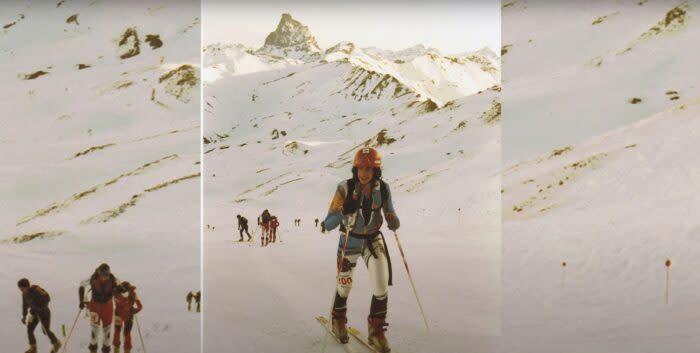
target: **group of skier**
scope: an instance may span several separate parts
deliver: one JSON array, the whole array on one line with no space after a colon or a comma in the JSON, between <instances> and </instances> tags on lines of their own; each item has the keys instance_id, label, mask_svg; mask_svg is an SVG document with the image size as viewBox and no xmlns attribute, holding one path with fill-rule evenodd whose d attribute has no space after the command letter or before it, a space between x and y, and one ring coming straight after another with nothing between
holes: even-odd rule
<instances>
[{"instance_id":1,"label":"group of skier","mask_svg":"<svg viewBox=\"0 0 700 353\"><path fill-rule=\"evenodd\" d=\"M116 353L121 349L122 328L124 341L124 353L129 353L132 347L131 332L135 315L142 310L143 306L136 293L136 287L126 281L120 281L112 274L108 264L103 263L97 267L91 276L79 285L79 314L87 308L91 325L91 338L88 348L91 353L96 353L98 349L98 337L102 332L102 353L109 353L112 345ZM32 285L27 278L23 278L18 281L18 286L22 294L22 323L26 324L29 343L29 348L25 353L37 353L37 345L34 333L37 326L41 324L43 332L48 336L52 345L51 353L57 353L62 344L50 329L51 313L49 307L50 297L47 291L37 285ZM90 290L90 297L87 301L85 296L88 286ZM111 336L112 323L114 323L114 337Z\"/></svg>"},{"instance_id":2,"label":"group of skier","mask_svg":"<svg viewBox=\"0 0 700 353\"><path fill-rule=\"evenodd\" d=\"M325 219L319 223L319 219L314 220L315 226L323 233L339 228L340 234L337 250L337 267L336 286L330 314L330 324L329 331L343 344L348 343L349 337L347 310L347 300L353 284L353 273L359 259L362 258L368 270L372 289L369 313L367 317L368 337L365 342L376 352L387 353L391 351L388 340L386 336L389 288L392 284L392 266L386 242L380 229L386 220L388 229L395 232L401 224L395 210L389 185L382 179L382 160L378 151L372 148L362 148L355 153L351 171L352 177L340 182L337 186ZM279 222L266 208L258 218L258 225L262 228L261 241L263 246L276 241ZM253 239L248 230L248 220L238 214L238 226L241 242L245 231L249 240ZM294 219L295 226L301 226L301 219Z\"/></svg>"},{"instance_id":3,"label":"group of skier","mask_svg":"<svg viewBox=\"0 0 700 353\"><path fill-rule=\"evenodd\" d=\"M196 291L198 292L194 293L191 291L186 295L187 309L189 311L191 311L192 305L192 301L194 300L196 304L196 312L200 312L201 310L201 291Z\"/></svg>"},{"instance_id":4,"label":"group of skier","mask_svg":"<svg viewBox=\"0 0 700 353\"><path fill-rule=\"evenodd\" d=\"M261 236L261 246L266 246L277 241L278 237L278 233L277 233L280 223L277 216L271 214L266 208L257 219L258 227L262 229ZM248 241L252 241L252 237L249 231L248 220L239 214L237 216L239 233L240 237L239 241L244 241L244 233L247 235Z\"/></svg>"}]
</instances>

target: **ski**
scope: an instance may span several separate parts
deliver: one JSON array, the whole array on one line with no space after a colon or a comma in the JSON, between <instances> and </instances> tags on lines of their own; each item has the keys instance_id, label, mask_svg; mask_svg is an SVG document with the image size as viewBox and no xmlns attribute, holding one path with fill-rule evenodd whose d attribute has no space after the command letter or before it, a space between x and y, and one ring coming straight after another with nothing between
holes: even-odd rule
<instances>
[{"instance_id":1,"label":"ski","mask_svg":"<svg viewBox=\"0 0 700 353\"><path fill-rule=\"evenodd\" d=\"M332 331L329 327L328 320L325 316L319 316L315 318L326 330L329 335L344 348L346 352L353 353L358 353L347 343L342 343L338 338Z\"/></svg>"},{"instance_id":2,"label":"ski","mask_svg":"<svg viewBox=\"0 0 700 353\"><path fill-rule=\"evenodd\" d=\"M369 341L360 333L360 331L353 327L349 326L347 328L348 333L358 341L373 352L377 353L381 353L380 352L370 345Z\"/></svg>"}]
</instances>

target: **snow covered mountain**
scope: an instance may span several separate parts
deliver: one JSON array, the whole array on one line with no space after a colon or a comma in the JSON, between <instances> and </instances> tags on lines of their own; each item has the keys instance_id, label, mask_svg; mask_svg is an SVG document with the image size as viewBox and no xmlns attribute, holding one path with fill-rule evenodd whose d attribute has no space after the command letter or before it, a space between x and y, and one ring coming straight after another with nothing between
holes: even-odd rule
<instances>
[{"instance_id":1,"label":"snow covered mountain","mask_svg":"<svg viewBox=\"0 0 700 353\"><path fill-rule=\"evenodd\" d=\"M288 14L283 14L277 29L268 36L263 47L256 50L239 45L212 44L205 48L204 71L205 82L210 82L225 76L282 69L297 65L301 63L318 64L333 62L348 63L359 69L371 72L397 82L404 86L423 101L429 100L440 106L452 100L481 91L500 83L500 64L498 58L488 49L456 56L444 56L435 49L420 45L397 52L375 48L358 48L353 42L342 42L322 51L307 27L295 20Z\"/></svg>"},{"instance_id":2,"label":"snow covered mountain","mask_svg":"<svg viewBox=\"0 0 700 353\"><path fill-rule=\"evenodd\" d=\"M320 56L321 49L308 28L296 20L289 14L285 13L282 16L277 28L266 37L264 46L257 50L256 53L276 57L296 58L305 61L316 61Z\"/></svg>"},{"instance_id":3,"label":"snow covered mountain","mask_svg":"<svg viewBox=\"0 0 700 353\"><path fill-rule=\"evenodd\" d=\"M0 198L3 202L0 217L0 292L4 298L0 313L20 313L21 298L14 283L23 275L45 287L52 296L53 328L59 333L61 324L70 325L77 312L77 287L102 262L109 261L116 275L135 284L146 308L139 317L149 351L192 352L199 347L199 317L184 311L184 294L199 287L199 170L199 6L153 2L131 3L61 1L52 3L12 2L3 5L0 59L0 105L4 107L0 137ZM0 335L0 352L18 352L26 349L25 329L18 320L5 320ZM89 321L80 320L67 352L84 351L89 338ZM177 258L179 263L161 263L163 258ZM46 350L46 342L39 336L40 351Z\"/></svg>"},{"instance_id":4,"label":"snow covered mountain","mask_svg":"<svg viewBox=\"0 0 700 353\"><path fill-rule=\"evenodd\" d=\"M697 274L700 228L697 205L700 200L700 170L695 163L700 133L700 91L691 73L700 54L694 42L698 37L697 2L670 2L590 3L586 7L518 1L504 9L505 63L508 73L503 86L503 98L507 103L503 127L505 171L503 177L503 312L504 352L693 352L700 342L693 327L700 318L696 303L700 288ZM667 305L666 301L667 259L671 261ZM548 151L530 155L547 147Z\"/></svg>"},{"instance_id":5,"label":"snow covered mountain","mask_svg":"<svg viewBox=\"0 0 700 353\"><path fill-rule=\"evenodd\" d=\"M234 339L237 352L271 351L319 351L324 342L324 331L313 318L328 312L334 286L337 231L322 235L312 220L323 220L338 182L348 178L355 150L363 146L377 147L383 157L385 180L389 183L402 225L399 233L432 329L432 335L427 337L391 232L384 231L391 252L395 282L390 292L389 337L394 349L403 352L452 352L467 339L476 352L496 352L500 328L500 176L500 87L493 84L480 88L481 93L467 94L461 87L479 86L456 73L460 65L436 54L421 54L405 66L359 49L349 42L324 50L322 60L287 62L280 66L233 76L229 70L217 79L205 83L204 102L204 222L207 226L204 242L205 286L216 285L217 292L209 292L205 306L204 336L206 349L223 352ZM349 322L365 332L370 293L366 270L358 265L350 302ZM281 219L280 242L262 249L255 220L265 207ZM427 72L453 80L455 88L443 83L417 85L418 79L407 83L400 78L423 74L408 67L423 68ZM256 242L237 243L236 213L248 217ZM209 49L205 50L205 64L234 67L241 62ZM328 338L326 352L343 351ZM292 226L295 218L302 218L302 227ZM455 98L444 102L447 90ZM418 93L421 88L434 96Z\"/></svg>"}]
</instances>

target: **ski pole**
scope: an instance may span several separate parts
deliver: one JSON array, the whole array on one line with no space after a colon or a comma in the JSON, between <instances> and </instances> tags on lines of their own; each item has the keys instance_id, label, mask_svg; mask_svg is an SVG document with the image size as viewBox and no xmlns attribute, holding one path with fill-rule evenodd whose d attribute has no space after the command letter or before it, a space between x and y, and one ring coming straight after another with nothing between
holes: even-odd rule
<instances>
[{"instance_id":1,"label":"ski pole","mask_svg":"<svg viewBox=\"0 0 700 353\"><path fill-rule=\"evenodd\" d=\"M69 331L68 335L65 339L63 346L62 353L65 353L67 349L69 340L70 340L72 333L76 325L81 313L83 309L79 309L79 312L78 312L70 330Z\"/></svg>"},{"instance_id":2,"label":"ski pole","mask_svg":"<svg viewBox=\"0 0 700 353\"><path fill-rule=\"evenodd\" d=\"M137 328L139 335L140 340L143 352L146 353L146 350L143 338L142 333L138 319L139 318L135 315L134 314L135 323L136 321Z\"/></svg>"},{"instance_id":3,"label":"ski pole","mask_svg":"<svg viewBox=\"0 0 700 353\"><path fill-rule=\"evenodd\" d=\"M354 224L354 216L350 216L348 219L348 226L344 235L343 245L341 251L341 255L337 267L336 282L334 286L333 293L333 298L329 312L328 328L332 331L332 315L333 309L335 302L335 297L337 289L337 285L342 268L342 265L344 261L347 244L348 242L351 225ZM324 344L321 352L325 352L326 344L326 339L329 332L324 335Z\"/></svg>"},{"instance_id":4,"label":"ski pole","mask_svg":"<svg viewBox=\"0 0 700 353\"><path fill-rule=\"evenodd\" d=\"M427 334L430 334L429 326L426 318L422 304L420 299L415 285L411 274L409 269L405 255L397 233L396 231L393 231L395 238L397 244L408 276L418 305L425 325Z\"/></svg>"}]
</instances>

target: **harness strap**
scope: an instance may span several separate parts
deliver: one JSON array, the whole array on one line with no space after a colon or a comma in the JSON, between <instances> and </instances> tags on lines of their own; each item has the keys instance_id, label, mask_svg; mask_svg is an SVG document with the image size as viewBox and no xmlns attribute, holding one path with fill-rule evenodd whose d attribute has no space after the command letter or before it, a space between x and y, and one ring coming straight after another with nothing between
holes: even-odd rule
<instances>
[{"instance_id":1,"label":"harness strap","mask_svg":"<svg viewBox=\"0 0 700 353\"><path fill-rule=\"evenodd\" d=\"M384 248L384 253L387 259L388 268L389 272L389 276L388 285L391 286L393 285L393 272L392 267L391 260L385 238L381 230L376 232L369 235L354 234L351 231L349 236L365 240L365 245L369 250L371 255L376 259L378 256L372 244L374 240L377 236L381 236L382 241Z\"/></svg>"}]
</instances>

